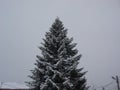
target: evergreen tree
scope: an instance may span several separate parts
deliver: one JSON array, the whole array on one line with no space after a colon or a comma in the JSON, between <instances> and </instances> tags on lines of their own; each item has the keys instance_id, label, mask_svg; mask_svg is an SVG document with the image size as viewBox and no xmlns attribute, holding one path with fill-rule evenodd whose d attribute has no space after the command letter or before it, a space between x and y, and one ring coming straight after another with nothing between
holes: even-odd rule
<instances>
[{"instance_id":1,"label":"evergreen tree","mask_svg":"<svg viewBox=\"0 0 120 90\"><path fill-rule=\"evenodd\" d=\"M37 66L33 69L35 70L31 70L32 74L33 75L29 76L32 80L33 81L28 82L28 85L35 90L85 90L87 89L86 85L86 81L85 76L84 76L86 72L82 72L83 68L77 68L77 66L81 57L81 55L77 55L78 51L79 50L73 48L76 46L76 43L72 43L73 39L74 38L68 38L67 35L67 29L65 29L62 23L59 19L60 18L56 18L55 22L52 25L49 31L50 32L46 32L45 39L43 39L44 42L40 44L42 44L39 48L41 51L41 55L36 55L37 59L35 65Z\"/></svg>"}]
</instances>

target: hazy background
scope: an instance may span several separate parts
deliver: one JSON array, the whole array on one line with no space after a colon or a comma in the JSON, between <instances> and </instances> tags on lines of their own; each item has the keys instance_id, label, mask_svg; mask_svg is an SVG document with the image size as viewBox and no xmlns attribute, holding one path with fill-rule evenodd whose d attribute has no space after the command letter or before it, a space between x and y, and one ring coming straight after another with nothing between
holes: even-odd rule
<instances>
[{"instance_id":1,"label":"hazy background","mask_svg":"<svg viewBox=\"0 0 120 90\"><path fill-rule=\"evenodd\" d=\"M117 75L120 76L120 0L0 0L0 81L5 82L12 82L25 83L23 82L30 79L26 76L32 73L28 71L34 68L33 62L35 63L36 58L35 56L40 53L38 46L40 46L43 38L44 38L45 32L47 32L57 16L62 20L66 28L68 28L68 36L74 38L74 42L78 43L77 48L83 56L80 63L79 67L84 67L84 71L89 71L86 75L87 80L89 85L94 85L95 87L104 85L112 81L111 76Z\"/></svg>"}]
</instances>

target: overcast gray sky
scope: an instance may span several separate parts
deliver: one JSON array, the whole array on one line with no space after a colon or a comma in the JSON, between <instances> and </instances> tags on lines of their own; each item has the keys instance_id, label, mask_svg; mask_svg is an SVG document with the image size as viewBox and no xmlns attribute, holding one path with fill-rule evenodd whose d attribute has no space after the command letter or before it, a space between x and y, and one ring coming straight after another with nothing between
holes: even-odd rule
<instances>
[{"instance_id":1,"label":"overcast gray sky","mask_svg":"<svg viewBox=\"0 0 120 90\"><path fill-rule=\"evenodd\" d=\"M77 48L83 56L81 59L79 67L84 67L84 70L89 72L85 75L88 81L88 84L98 86L104 85L112 81L111 76L118 75L120 76L120 0L0 0L0 81L7 82L5 81L13 82L24 83L24 81L29 80L26 76L30 74L30 70L34 68L33 62L35 64L36 55L40 53L38 47L42 41L44 37L45 32L49 31L49 28L54 21L57 16L62 20L66 28L68 28L68 36L74 38L74 42L78 43Z\"/></svg>"}]
</instances>

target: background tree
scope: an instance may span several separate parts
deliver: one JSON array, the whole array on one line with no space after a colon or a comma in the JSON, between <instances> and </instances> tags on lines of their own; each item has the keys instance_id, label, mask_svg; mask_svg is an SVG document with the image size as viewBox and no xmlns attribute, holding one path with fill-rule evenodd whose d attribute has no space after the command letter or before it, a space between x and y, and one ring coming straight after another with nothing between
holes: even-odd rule
<instances>
[{"instance_id":1,"label":"background tree","mask_svg":"<svg viewBox=\"0 0 120 90\"><path fill-rule=\"evenodd\" d=\"M67 35L67 29L65 29L62 23L59 19L60 18L56 18L55 22L52 25L49 31L50 32L46 32L45 39L42 40L45 42L41 43L43 45L38 48L41 50L41 55L39 56L40 55L35 56L37 57L36 64L35 62L36 68L35 66L34 70L31 70L32 74L33 75L29 76L32 80L33 81L28 82L28 85L32 88L36 90L85 90L87 89L86 85L86 81L85 76L84 76L86 72L82 72L83 68L77 68L77 66L81 57L81 55L77 55L78 51L79 50L73 48L76 46L76 43L72 43L73 39L74 38L68 38Z\"/></svg>"}]
</instances>

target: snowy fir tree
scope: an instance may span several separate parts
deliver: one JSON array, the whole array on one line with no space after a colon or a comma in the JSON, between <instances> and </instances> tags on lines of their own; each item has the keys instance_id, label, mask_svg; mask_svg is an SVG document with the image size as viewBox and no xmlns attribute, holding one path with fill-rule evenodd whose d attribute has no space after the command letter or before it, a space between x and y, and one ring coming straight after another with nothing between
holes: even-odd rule
<instances>
[{"instance_id":1,"label":"snowy fir tree","mask_svg":"<svg viewBox=\"0 0 120 90\"><path fill-rule=\"evenodd\" d=\"M49 31L50 32L46 32L45 39L43 39L43 42L39 48L41 51L41 55L38 55L36 56L37 58L35 65L36 66L32 71L31 69L32 75L28 76L31 78L31 81L28 82L29 87L35 90L85 90L87 89L86 82L85 73L87 72L82 72L83 68L78 68L79 61L81 57L81 55L77 55L79 50L75 49L76 43L72 43L73 39L74 38L68 38L67 35L67 29L65 29L62 23L59 19L60 18L56 18L54 23L52 25Z\"/></svg>"}]
</instances>

